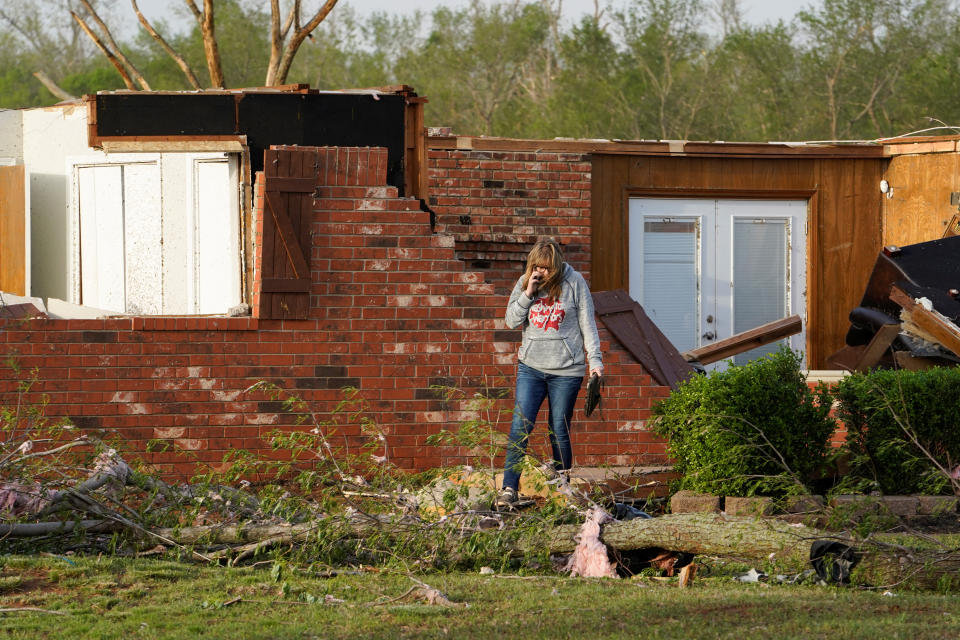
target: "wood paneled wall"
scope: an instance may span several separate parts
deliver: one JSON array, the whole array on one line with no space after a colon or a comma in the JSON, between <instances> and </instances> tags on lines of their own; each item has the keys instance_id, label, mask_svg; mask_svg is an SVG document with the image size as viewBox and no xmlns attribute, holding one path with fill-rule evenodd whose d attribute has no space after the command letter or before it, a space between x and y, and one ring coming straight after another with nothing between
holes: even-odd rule
<instances>
[{"instance_id":1,"label":"wood paneled wall","mask_svg":"<svg viewBox=\"0 0 960 640\"><path fill-rule=\"evenodd\" d=\"M627 207L630 196L789 199L808 200L807 276L807 360L810 369L827 368L826 357L843 346L849 323L848 312L859 303L882 242L880 179L888 162L886 158L802 157L747 157L637 156L597 154L593 156L592 209L592 286L595 291L628 287L629 237Z\"/></svg>"},{"instance_id":2,"label":"wood paneled wall","mask_svg":"<svg viewBox=\"0 0 960 640\"><path fill-rule=\"evenodd\" d=\"M17 295L26 295L26 221L24 169L23 165L0 167L0 290Z\"/></svg>"},{"instance_id":3,"label":"wood paneled wall","mask_svg":"<svg viewBox=\"0 0 960 640\"><path fill-rule=\"evenodd\" d=\"M883 216L883 245L908 245L940 238L953 215L958 212L958 205L951 205L951 192L960 192L960 152L911 155L899 155L891 158L885 177L892 189L891 196L882 198Z\"/></svg>"}]
</instances>

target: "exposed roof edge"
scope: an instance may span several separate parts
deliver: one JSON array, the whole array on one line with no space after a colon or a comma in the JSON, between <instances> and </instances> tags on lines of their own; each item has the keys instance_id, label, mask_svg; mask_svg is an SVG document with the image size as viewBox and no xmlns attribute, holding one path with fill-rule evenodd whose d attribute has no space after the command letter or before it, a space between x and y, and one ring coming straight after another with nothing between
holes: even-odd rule
<instances>
[{"instance_id":1,"label":"exposed roof edge","mask_svg":"<svg viewBox=\"0 0 960 640\"><path fill-rule=\"evenodd\" d=\"M397 94L415 96L417 95L414 89L407 85L393 85L378 87L353 88L334 90L326 90L312 89L306 84L297 84L271 87L257 87L222 89L212 88L196 90L165 90L155 91L125 90L100 91L95 95L232 95L252 93L296 93L319 94L348 94L371 95L393 95ZM84 95L83 100L88 99L92 96Z\"/></svg>"},{"instance_id":2,"label":"exposed roof edge","mask_svg":"<svg viewBox=\"0 0 960 640\"><path fill-rule=\"evenodd\" d=\"M885 155L885 146L874 143L833 144L783 142L759 143L735 142L665 141L637 141L558 138L550 140L460 136L427 136L427 148L434 149L489 151L544 151L617 155L650 155L718 157L784 157L879 158Z\"/></svg>"}]
</instances>

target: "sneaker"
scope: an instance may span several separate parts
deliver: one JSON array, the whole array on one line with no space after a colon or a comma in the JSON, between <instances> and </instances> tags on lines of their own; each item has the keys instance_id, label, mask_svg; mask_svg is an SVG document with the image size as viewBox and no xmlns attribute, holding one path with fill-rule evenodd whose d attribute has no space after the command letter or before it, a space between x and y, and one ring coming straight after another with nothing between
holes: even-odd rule
<instances>
[{"instance_id":1,"label":"sneaker","mask_svg":"<svg viewBox=\"0 0 960 640\"><path fill-rule=\"evenodd\" d=\"M509 509L515 507L519 500L517 490L510 487L504 487L497 496L495 503L495 507L499 509Z\"/></svg>"}]
</instances>

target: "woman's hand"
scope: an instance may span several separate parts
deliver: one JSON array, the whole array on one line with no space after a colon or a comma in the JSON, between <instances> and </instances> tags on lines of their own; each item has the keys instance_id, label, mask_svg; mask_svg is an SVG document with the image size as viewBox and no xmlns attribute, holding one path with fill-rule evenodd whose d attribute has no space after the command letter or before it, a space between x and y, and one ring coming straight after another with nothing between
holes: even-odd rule
<instances>
[{"instance_id":1,"label":"woman's hand","mask_svg":"<svg viewBox=\"0 0 960 640\"><path fill-rule=\"evenodd\" d=\"M525 294L528 298L533 299L537 292L541 283L544 278L544 274L538 271L534 271L529 278L525 292Z\"/></svg>"},{"instance_id":2,"label":"woman's hand","mask_svg":"<svg viewBox=\"0 0 960 640\"><path fill-rule=\"evenodd\" d=\"M590 370L590 376L596 376L602 378L603 373L601 368L594 368Z\"/></svg>"}]
</instances>

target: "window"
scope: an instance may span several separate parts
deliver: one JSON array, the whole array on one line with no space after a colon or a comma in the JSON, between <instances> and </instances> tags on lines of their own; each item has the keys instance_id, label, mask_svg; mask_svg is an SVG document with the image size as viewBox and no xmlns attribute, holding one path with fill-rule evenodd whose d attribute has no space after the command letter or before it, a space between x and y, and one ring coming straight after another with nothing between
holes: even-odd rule
<instances>
[{"instance_id":1,"label":"window","mask_svg":"<svg viewBox=\"0 0 960 640\"><path fill-rule=\"evenodd\" d=\"M803 315L805 292L805 245L806 201L632 198L629 207L629 279L631 296L642 304L651 318L681 352L693 349L793 314ZM734 362L741 364L779 347L777 342L735 356ZM800 334L786 341L793 349L803 350L804 336Z\"/></svg>"},{"instance_id":2,"label":"window","mask_svg":"<svg viewBox=\"0 0 960 640\"><path fill-rule=\"evenodd\" d=\"M70 160L73 183L73 263L71 283L73 302L112 312L141 315L162 314L221 314L241 301L240 274L241 270L238 184L235 158L226 154L115 154L90 161Z\"/></svg>"}]
</instances>

